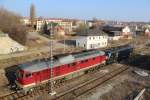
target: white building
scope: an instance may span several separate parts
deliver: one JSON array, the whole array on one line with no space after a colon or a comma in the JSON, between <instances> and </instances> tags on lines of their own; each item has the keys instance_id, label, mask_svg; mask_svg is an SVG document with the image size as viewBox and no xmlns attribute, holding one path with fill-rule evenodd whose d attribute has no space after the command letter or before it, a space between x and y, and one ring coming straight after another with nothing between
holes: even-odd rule
<instances>
[{"instance_id":1,"label":"white building","mask_svg":"<svg viewBox=\"0 0 150 100\"><path fill-rule=\"evenodd\" d=\"M78 47L82 47L88 49L94 49L106 47L108 43L108 36L103 33L102 34L102 30L101 32L95 33L90 32L92 33L88 33L84 35L80 35L76 40L76 46Z\"/></svg>"},{"instance_id":2,"label":"white building","mask_svg":"<svg viewBox=\"0 0 150 100\"><path fill-rule=\"evenodd\" d=\"M123 35L130 35L131 33L131 31L129 27L127 26L123 28L122 31Z\"/></svg>"},{"instance_id":3,"label":"white building","mask_svg":"<svg viewBox=\"0 0 150 100\"><path fill-rule=\"evenodd\" d=\"M150 33L150 31L147 27L147 29L145 29L145 33Z\"/></svg>"},{"instance_id":4,"label":"white building","mask_svg":"<svg viewBox=\"0 0 150 100\"><path fill-rule=\"evenodd\" d=\"M30 25L31 23L29 18L25 17L21 19L21 22L25 25Z\"/></svg>"},{"instance_id":5,"label":"white building","mask_svg":"<svg viewBox=\"0 0 150 100\"><path fill-rule=\"evenodd\" d=\"M132 31L131 33L131 29L127 26L122 29L122 34L123 38L128 39L132 39L133 33Z\"/></svg>"}]
</instances>

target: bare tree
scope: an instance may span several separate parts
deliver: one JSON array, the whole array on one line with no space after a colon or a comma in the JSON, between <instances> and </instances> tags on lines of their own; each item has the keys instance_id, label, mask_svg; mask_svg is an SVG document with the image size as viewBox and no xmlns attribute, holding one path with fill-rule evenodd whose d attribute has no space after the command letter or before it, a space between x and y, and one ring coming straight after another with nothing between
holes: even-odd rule
<instances>
[{"instance_id":1,"label":"bare tree","mask_svg":"<svg viewBox=\"0 0 150 100\"><path fill-rule=\"evenodd\" d=\"M10 33L11 32L11 28L16 25L21 24L20 18L22 18L20 16L12 12L5 10L7 9L1 8L0 9L0 28L3 32Z\"/></svg>"},{"instance_id":2,"label":"bare tree","mask_svg":"<svg viewBox=\"0 0 150 100\"><path fill-rule=\"evenodd\" d=\"M79 34L83 34L81 33L85 34L88 28L87 24L83 23L81 23L80 25L79 23L78 29L77 27L76 32Z\"/></svg>"},{"instance_id":3,"label":"bare tree","mask_svg":"<svg viewBox=\"0 0 150 100\"><path fill-rule=\"evenodd\" d=\"M42 33L45 34L49 35L48 26L46 22L46 20L43 27Z\"/></svg>"},{"instance_id":4,"label":"bare tree","mask_svg":"<svg viewBox=\"0 0 150 100\"><path fill-rule=\"evenodd\" d=\"M97 17L93 17L93 27L98 27L104 24L105 24L105 22L96 18Z\"/></svg>"},{"instance_id":5,"label":"bare tree","mask_svg":"<svg viewBox=\"0 0 150 100\"><path fill-rule=\"evenodd\" d=\"M35 19L35 15L36 17L35 12L35 6L32 4L30 8L30 18L32 27L34 27Z\"/></svg>"},{"instance_id":6,"label":"bare tree","mask_svg":"<svg viewBox=\"0 0 150 100\"><path fill-rule=\"evenodd\" d=\"M26 27L22 25L21 20L21 16L18 15L3 8L0 8L0 30L4 32L4 33L8 33L10 37L11 36L14 40L16 40L21 43L24 44L25 44L26 38L27 29Z\"/></svg>"}]
</instances>

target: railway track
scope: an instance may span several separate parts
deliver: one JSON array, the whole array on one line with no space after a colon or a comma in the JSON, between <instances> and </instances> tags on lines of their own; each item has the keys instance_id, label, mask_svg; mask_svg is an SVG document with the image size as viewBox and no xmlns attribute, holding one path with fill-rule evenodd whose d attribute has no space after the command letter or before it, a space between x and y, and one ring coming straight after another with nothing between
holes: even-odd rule
<instances>
[{"instance_id":1,"label":"railway track","mask_svg":"<svg viewBox=\"0 0 150 100\"><path fill-rule=\"evenodd\" d=\"M58 100L56 99L63 100L71 100L76 98L84 94L100 85L109 80L115 77L128 69L129 68L125 66L124 68L124 66L119 68L118 68L114 70L111 72L99 77L95 78L92 79L82 84L80 84L80 85L69 90L64 92L64 93L59 94L54 97L53 100Z\"/></svg>"},{"instance_id":2,"label":"railway track","mask_svg":"<svg viewBox=\"0 0 150 100\"><path fill-rule=\"evenodd\" d=\"M123 72L127 70L129 68L127 67L124 66L120 67L116 69L115 69L109 73L106 74L102 76L94 78L81 84L76 87L69 89L69 90L62 93L56 94L55 96L49 97L53 100L61 99L65 100L68 99L66 100L71 99L75 99L75 98L80 96L87 92L87 91L91 90L96 87L109 80ZM40 88L36 90L29 94L25 94L27 95L21 93L13 92L5 95L1 97L0 96L0 100L24 100L31 99L33 98L34 100L34 97L42 95L44 92L47 93L48 93L48 87L44 87L46 88ZM70 97L72 98L67 98Z\"/></svg>"}]
</instances>

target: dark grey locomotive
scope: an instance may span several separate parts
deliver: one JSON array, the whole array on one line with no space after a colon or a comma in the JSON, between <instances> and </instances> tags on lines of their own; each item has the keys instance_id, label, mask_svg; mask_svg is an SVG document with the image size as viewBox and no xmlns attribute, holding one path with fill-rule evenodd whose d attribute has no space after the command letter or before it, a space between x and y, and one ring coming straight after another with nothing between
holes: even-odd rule
<instances>
[{"instance_id":1,"label":"dark grey locomotive","mask_svg":"<svg viewBox=\"0 0 150 100\"><path fill-rule=\"evenodd\" d=\"M130 45L122 45L124 46L120 46L105 50L105 53L108 58L107 57L106 64L110 64L116 62L120 62L125 60L128 59L133 52L133 47Z\"/></svg>"}]
</instances>

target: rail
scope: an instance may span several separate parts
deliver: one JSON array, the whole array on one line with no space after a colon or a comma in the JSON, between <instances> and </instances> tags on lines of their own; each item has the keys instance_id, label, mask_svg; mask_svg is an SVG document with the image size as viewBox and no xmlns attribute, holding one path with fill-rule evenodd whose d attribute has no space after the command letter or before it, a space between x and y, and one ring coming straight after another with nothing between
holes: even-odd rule
<instances>
[{"instance_id":1,"label":"rail","mask_svg":"<svg viewBox=\"0 0 150 100\"><path fill-rule=\"evenodd\" d=\"M63 93L56 95L57 96L53 99L55 100L56 99L60 99L60 98L65 96L66 95L71 94L76 95L71 97L78 97L82 95L88 91L91 90L96 87L111 79L116 76L125 71L129 68L127 67L122 67L124 66L121 67L116 69L111 72L104 75L90 80L82 84L78 85L78 86L71 89L67 91L66 91ZM82 92L78 92L81 90ZM68 98L71 99L73 98ZM95 82L95 86L94 84ZM84 91L82 91L83 89Z\"/></svg>"}]
</instances>

